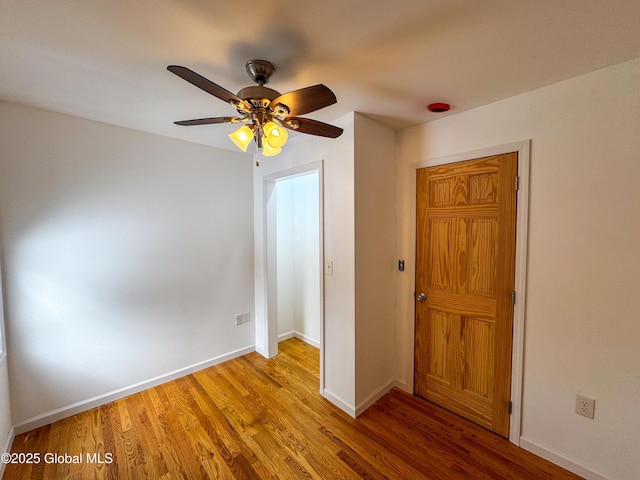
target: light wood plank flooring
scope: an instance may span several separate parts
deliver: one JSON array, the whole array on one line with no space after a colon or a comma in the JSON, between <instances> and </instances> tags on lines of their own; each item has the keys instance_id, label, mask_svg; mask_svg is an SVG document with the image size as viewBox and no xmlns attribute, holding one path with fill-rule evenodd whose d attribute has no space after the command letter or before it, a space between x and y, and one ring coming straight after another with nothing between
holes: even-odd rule
<instances>
[{"instance_id":1,"label":"light wood plank flooring","mask_svg":"<svg viewBox=\"0 0 640 480\"><path fill-rule=\"evenodd\" d=\"M574 479L578 477L519 448L499 437L427 402L397 390L391 391L355 421L318 395L318 350L292 338L280 344L280 356L268 360L255 353L230 361L18 436L14 442L12 452L49 453L80 455L81 464L41 463L32 465L7 465L5 480L38 479L282 479L427 479L438 480L475 479ZM86 454L114 455L111 463L97 464L88 462Z\"/></svg>"}]
</instances>

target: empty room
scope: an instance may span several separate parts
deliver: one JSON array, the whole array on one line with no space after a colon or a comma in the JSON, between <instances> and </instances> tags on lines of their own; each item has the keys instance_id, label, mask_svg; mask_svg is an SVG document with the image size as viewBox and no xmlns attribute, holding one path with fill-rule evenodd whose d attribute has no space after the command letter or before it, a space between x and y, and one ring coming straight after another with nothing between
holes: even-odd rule
<instances>
[{"instance_id":1,"label":"empty room","mask_svg":"<svg viewBox=\"0 0 640 480\"><path fill-rule=\"evenodd\" d=\"M632 0L541 0L267 1L236 2L187 0L85 1L2 0L0 10L0 478L9 479L527 479L635 480L640 477L640 367L640 2Z\"/></svg>"}]
</instances>

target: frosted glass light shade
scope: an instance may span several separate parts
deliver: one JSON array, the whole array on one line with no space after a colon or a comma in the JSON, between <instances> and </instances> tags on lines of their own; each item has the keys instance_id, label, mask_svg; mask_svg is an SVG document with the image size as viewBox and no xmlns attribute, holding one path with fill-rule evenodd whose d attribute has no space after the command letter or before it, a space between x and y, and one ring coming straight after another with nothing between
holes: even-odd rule
<instances>
[{"instance_id":1,"label":"frosted glass light shade","mask_svg":"<svg viewBox=\"0 0 640 480\"><path fill-rule=\"evenodd\" d=\"M272 147L278 149L282 147L286 142L288 138L288 134L286 130L277 126L274 122L268 122L263 128L264 133L266 142Z\"/></svg>"},{"instance_id":2,"label":"frosted glass light shade","mask_svg":"<svg viewBox=\"0 0 640 480\"><path fill-rule=\"evenodd\" d=\"M246 152L249 144L253 138L253 132L246 124L234 132L228 135L232 142L240 149L245 152Z\"/></svg>"},{"instance_id":3,"label":"frosted glass light shade","mask_svg":"<svg viewBox=\"0 0 640 480\"><path fill-rule=\"evenodd\" d=\"M280 153L282 149L280 148L274 148L267 139L263 143L262 151L262 155L267 157L274 156Z\"/></svg>"}]
</instances>

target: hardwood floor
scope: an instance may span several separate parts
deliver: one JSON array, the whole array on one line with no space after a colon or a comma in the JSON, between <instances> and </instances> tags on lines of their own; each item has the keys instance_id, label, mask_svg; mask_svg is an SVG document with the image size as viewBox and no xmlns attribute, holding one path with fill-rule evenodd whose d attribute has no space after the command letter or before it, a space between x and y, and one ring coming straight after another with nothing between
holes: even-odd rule
<instances>
[{"instance_id":1,"label":"hardwood floor","mask_svg":"<svg viewBox=\"0 0 640 480\"><path fill-rule=\"evenodd\" d=\"M580 478L529 453L490 432L427 402L394 389L355 420L318 395L318 350L292 338L280 344L280 356L268 360L255 353L247 355L18 436L14 441L12 453L40 453L40 463L29 465L8 465L3 479L133 479L351 479L427 479L438 480L475 479L576 479ZM46 453L73 456L82 463L64 463L65 458L45 457Z\"/></svg>"}]
</instances>

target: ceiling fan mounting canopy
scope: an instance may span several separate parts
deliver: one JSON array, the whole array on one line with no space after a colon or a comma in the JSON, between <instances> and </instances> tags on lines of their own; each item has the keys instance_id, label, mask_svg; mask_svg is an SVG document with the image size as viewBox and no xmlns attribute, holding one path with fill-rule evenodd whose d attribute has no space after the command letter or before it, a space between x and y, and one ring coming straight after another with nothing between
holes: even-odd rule
<instances>
[{"instance_id":1,"label":"ceiling fan mounting canopy","mask_svg":"<svg viewBox=\"0 0 640 480\"><path fill-rule=\"evenodd\" d=\"M204 91L226 102L238 111L241 117L217 117L178 121L173 123L183 126L228 123L248 122L241 128L243 139L241 145L232 136L238 134L240 130L229 136L244 152L252 137L247 138L247 130L253 134L253 140L265 156L271 156L281 152L282 138L286 138L286 132L283 128L313 135L334 138L340 136L343 132L342 128L299 116L324 108L337 102L335 95L329 88L321 84L303 88L282 94L275 90L264 86L275 72L275 68L272 63L265 60L254 59L247 62L245 66L248 74L258 85L243 88L236 95L186 67L174 65L167 66L168 70Z\"/></svg>"},{"instance_id":2,"label":"ceiling fan mounting canopy","mask_svg":"<svg viewBox=\"0 0 640 480\"><path fill-rule=\"evenodd\" d=\"M270 78L276 71L275 67L272 63L265 60L256 59L250 60L246 63L245 67L248 74L252 79L255 82L259 84L267 84Z\"/></svg>"}]
</instances>

